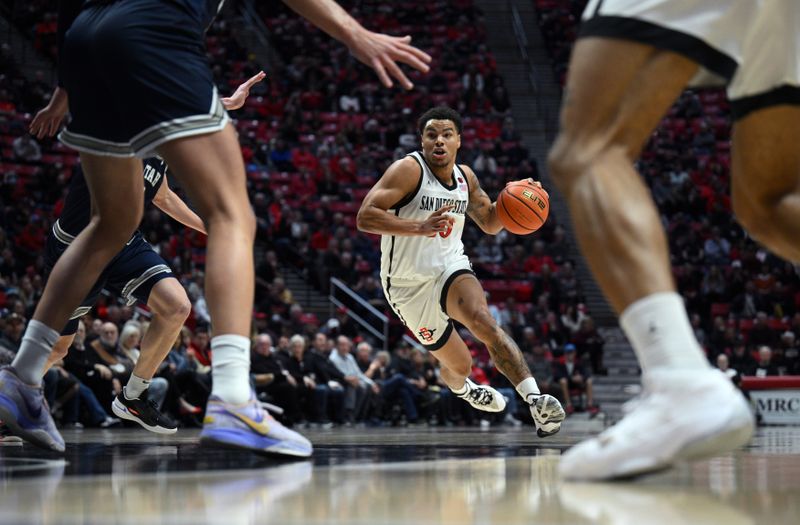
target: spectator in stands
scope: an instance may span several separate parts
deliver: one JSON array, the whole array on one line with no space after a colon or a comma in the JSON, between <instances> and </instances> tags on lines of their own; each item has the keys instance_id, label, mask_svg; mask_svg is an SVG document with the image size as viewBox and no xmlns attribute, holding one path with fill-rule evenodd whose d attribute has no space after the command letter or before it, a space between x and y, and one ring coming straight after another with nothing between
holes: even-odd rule
<instances>
[{"instance_id":1,"label":"spectator in stands","mask_svg":"<svg viewBox=\"0 0 800 525\"><path fill-rule=\"evenodd\" d=\"M586 407L592 416L596 415L599 411L599 407L594 403L593 394L593 381L588 369L582 364L580 359L576 356L576 349L575 345L567 343L564 347L564 362L555 364L554 379L560 386L565 405L565 411L570 414L575 412L575 407L573 401L573 393L581 396L585 395L586 399Z\"/></svg>"},{"instance_id":2,"label":"spectator in stands","mask_svg":"<svg viewBox=\"0 0 800 525\"><path fill-rule=\"evenodd\" d=\"M757 377L777 376L779 373L777 366L772 361L773 353L771 348L766 345L762 345L758 350L759 359L753 374Z\"/></svg>"},{"instance_id":3,"label":"spectator in stands","mask_svg":"<svg viewBox=\"0 0 800 525\"><path fill-rule=\"evenodd\" d=\"M41 160L42 154L41 149L39 145L29 133L23 133L15 139L12 144L12 148L15 159L27 163L35 163Z\"/></svg>"},{"instance_id":4,"label":"spectator in stands","mask_svg":"<svg viewBox=\"0 0 800 525\"><path fill-rule=\"evenodd\" d=\"M103 323L100 332L100 337L96 339L89 345L85 344L86 327L82 321L78 325L75 338L64 360L64 368L75 376L79 381L90 389L101 406L106 411L110 408L112 400L113 382L114 374L100 355L111 357L117 342L117 327L111 323Z\"/></svg>"},{"instance_id":5,"label":"spectator in stands","mask_svg":"<svg viewBox=\"0 0 800 525\"><path fill-rule=\"evenodd\" d=\"M524 270L529 273L538 274L542 273L542 265L548 265L551 272L556 272L558 268L551 256L545 252L545 243L540 240L534 241L532 254L524 261Z\"/></svg>"},{"instance_id":6,"label":"spectator in stands","mask_svg":"<svg viewBox=\"0 0 800 525\"><path fill-rule=\"evenodd\" d=\"M726 239L721 237L720 230L718 227L713 227L709 237L704 244L704 252L706 261L713 265L725 265L729 262L729 258L731 247L730 242Z\"/></svg>"},{"instance_id":7,"label":"spectator in stands","mask_svg":"<svg viewBox=\"0 0 800 525\"><path fill-rule=\"evenodd\" d=\"M307 351L298 349L301 345L305 349L305 337L294 335L290 341L294 355L302 354L303 369L305 373L311 380L310 387L314 391L318 422L324 425L330 422L330 416L338 423L343 423L344 417L345 376L330 361L331 346L330 342L325 334L319 332L314 335L313 343Z\"/></svg>"},{"instance_id":8,"label":"spectator in stands","mask_svg":"<svg viewBox=\"0 0 800 525\"><path fill-rule=\"evenodd\" d=\"M186 353L190 364L198 373L209 373L211 363L210 344L210 335L208 325L198 325L195 329L194 336L191 341Z\"/></svg>"},{"instance_id":9,"label":"spectator in stands","mask_svg":"<svg viewBox=\"0 0 800 525\"><path fill-rule=\"evenodd\" d=\"M800 351L796 343L797 339L793 331L787 330L781 336L781 341L780 343L783 351L784 365L784 373L788 375L800 375Z\"/></svg>"},{"instance_id":10,"label":"spectator in stands","mask_svg":"<svg viewBox=\"0 0 800 525\"><path fill-rule=\"evenodd\" d=\"M377 381L381 388L381 399L385 408L394 403L399 403L409 424L415 424L418 420L418 412L414 397L414 388L405 376L393 371L391 354L386 351L379 351L376 355L374 360L365 374ZM361 345L369 343L361 343Z\"/></svg>"},{"instance_id":11,"label":"spectator in stands","mask_svg":"<svg viewBox=\"0 0 800 525\"><path fill-rule=\"evenodd\" d=\"M768 316L765 312L758 312L751 330L749 334L749 343L754 346L765 345L770 346L774 344L776 340L776 333L768 324L769 319Z\"/></svg>"},{"instance_id":12,"label":"spectator in stands","mask_svg":"<svg viewBox=\"0 0 800 525\"><path fill-rule=\"evenodd\" d=\"M602 336L596 329L594 321L590 316L586 316L581 322L578 332L574 334L573 341L576 346L578 356L582 359L587 359L591 363L592 373L595 375L607 375L607 371L603 365L603 351L605 342Z\"/></svg>"},{"instance_id":13,"label":"spectator in stands","mask_svg":"<svg viewBox=\"0 0 800 525\"><path fill-rule=\"evenodd\" d=\"M725 354L718 354L716 361L716 365L718 369L722 372L735 384L739 386L741 382L741 376L737 370L729 366L729 357Z\"/></svg>"},{"instance_id":14,"label":"spectator in stands","mask_svg":"<svg viewBox=\"0 0 800 525\"><path fill-rule=\"evenodd\" d=\"M753 375L757 364L756 361L748 350L748 347L743 338L739 337L735 342L730 358L730 367L735 369L742 375Z\"/></svg>"},{"instance_id":15,"label":"spectator in stands","mask_svg":"<svg viewBox=\"0 0 800 525\"><path fill-rule=\"evenodd\" d=\"M348 337L341 335L336 338L336 348L330 352L330 360L343 376L345 383L344 414L345 424L351 424L363 420L370 405L370 392L376 395L381 391L378 384L362 372L351 352L352 348L352 342Z\"/></svg>"},{"instance_id":16,"label":"spectator in stands","mask_svg":"<svg viewBox=\"0 0 800 525\"><path fill-rule=\"evenodd\" d=\"M755 283L752 281L747 281L744 286L744 290L741 294L734 298L732 308L734 312L744 318L751 318L756 316L758 312L768 308L763 299L758 293Z\"/></svg>"},{"instance_id":17,"label":"spectator in stands","mask_svg":"<svg viewBox=\"0 0 800 525\"><path fill-rule=\"evenodd\" d=\"M103 371L102 365L90 364L86 361L85 337L86 331L84 323L80 320L67 359L71 359L69 365L64 361L55 362L54 369L65 379L69 378L75 387L75 396L63 405L62 425L80 428L83 424L105 428L120 424L119 419L110 416L97 398L93 390L82 381L81 377L86 378ZM86 413L86 418L81 423L80 416L81 412ZM107 373L110 378L112 373L108 369ZM80 377L75 372L80 373Z\"/></svg>"},{"instance_id":18,"label":"spectator in stands","mask_svg":"<svg viewBox=\"0 0 800 525\"><path fill-rule=\"evenodd\" d=\"M497 160L491 155L491 143L484 143L481 148L478 154L472 162L471 166L475 172L481 179L495 176L497 172L498 166Z\"/></svg>"},{"instance_id":19,"label":"spectator in stands","mask_svg":"<svg viewBox=\"0 0 800 525\"><path fill-rule=\"evenodd\" d=\"M577 333L586 317L585 313L575 305L568 305L564 314L561 315L561 325L568 330L570 338L573 338Z\"/></svg>"},{"instance_id":20,"label":"spectator in stands","mask_svg":"<svg viewBox=\"0 0 800 525\"><path fill-rule=\"evenodd\" d=\"M535 328L527 326L522 329L522 336L519 341L519 345L520 349L526 358L534 352L534 346L541 344L537 336ZM539 380L535 373L533 377L537 377L537 381Z\"/></svg>"},{"instance_id":21,"label":"spectator in stands","mask_svg":"<svg viewBox=\"0 0 800 525\"><path fill-rule=\"evenodd\" d=\"M294 425L302 420L299 404L298 383L294 377L285 370L275 354L271 336L265 333L261 333L255 337L251 358L251 376L258 394L267 394L267 399L284 410L282 420L288 425Z\"/></svg>"},{"instance_id":22,"label":"spectator in stands","mask_svg":"<svg viewBox=\"0 0 800 525\"><path fill-rule=\"evenodd\" d=\"M13 312L5 317L5 325L2 332L0 335L0 346L1 346L14 353L18 350L25 328L26 322L24 317L18 313Z\"/></svg>"}]
</instances>

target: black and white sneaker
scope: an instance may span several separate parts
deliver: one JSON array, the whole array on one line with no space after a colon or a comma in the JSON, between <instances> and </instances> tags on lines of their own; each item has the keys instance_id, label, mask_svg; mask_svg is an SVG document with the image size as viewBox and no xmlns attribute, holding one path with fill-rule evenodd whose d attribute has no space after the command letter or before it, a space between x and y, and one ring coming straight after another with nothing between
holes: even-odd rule
<instances>
[{"instance_id":1,"label":"black and white sneaker","mask_svg":"<svg viewBox=\"0 0 800 525\"><path fill-rule=\"evenodd\" d=\"M162 434L174 434L177 430L177 423L168 416L160 412L155 402L149 399L147 389L137 399L127 399L123 393L117 395L112 404L112 410L116 416L122 419L136 422L146 429L152 432Z\"/></svg>"},{"instance_id":2,"label":"black and white sneaker","mask_svg":"<svg viewBox=\"0 0 800 525\"><path fill-rule=\"evenodd\" d=\"M546 394L542 394L537 396L529 395L529 406L534 422L539 437L547 437L559 432L562 423L566 416L565 412L559 401L553 396Z\"/></svg>"},{"instance_id":3,"label":"black and white sneaker","mask_svg":"<svg viewBox=\"0 0 800 525\"><path fill-rule=\"evenodd\" d=\"M482 411L491 412L501 412L505 409L506 403L505 398L497 391L493 388L487 385L479 385L466 378L465 385L466 391L456 395L469 403L472 407Z\"/></svg>"}]
</instances>

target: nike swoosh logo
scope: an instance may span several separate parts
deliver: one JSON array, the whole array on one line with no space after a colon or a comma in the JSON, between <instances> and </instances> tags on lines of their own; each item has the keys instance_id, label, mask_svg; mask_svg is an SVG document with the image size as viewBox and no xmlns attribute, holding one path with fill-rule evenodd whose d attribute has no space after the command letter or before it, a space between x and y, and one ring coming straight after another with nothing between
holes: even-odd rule
<instances>
[{"instance_id":1,"label":"nike swoosh logo","mask_svg":"<svg viewBox=\"0 0 800 525\"><path fill-rule=\"evenodd\" d=\"M237 418L244 423L253 430L258 433L262 435L267 435L269 432L269 424L265 418L258 422L244 415L234 412L228 412Z\"/></svg>"}]
</instances>

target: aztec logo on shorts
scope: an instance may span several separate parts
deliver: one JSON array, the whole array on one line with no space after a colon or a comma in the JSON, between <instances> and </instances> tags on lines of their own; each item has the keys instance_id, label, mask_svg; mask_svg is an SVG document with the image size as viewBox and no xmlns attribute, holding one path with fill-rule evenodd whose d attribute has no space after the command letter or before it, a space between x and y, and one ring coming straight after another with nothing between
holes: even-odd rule
<instances>
[{"instance_id":1,"label":"aztec logo on shorts","mask_svg":"<svg viewBox=\"0 0 800 525\"><path fill-rule=\"evenodd\" d=\"M427 328L423 327L418 332L418 334L424 341L429 342L433 341L433 337L436 330L436 329L431 330Z\"/></svg>"}]
</instances>

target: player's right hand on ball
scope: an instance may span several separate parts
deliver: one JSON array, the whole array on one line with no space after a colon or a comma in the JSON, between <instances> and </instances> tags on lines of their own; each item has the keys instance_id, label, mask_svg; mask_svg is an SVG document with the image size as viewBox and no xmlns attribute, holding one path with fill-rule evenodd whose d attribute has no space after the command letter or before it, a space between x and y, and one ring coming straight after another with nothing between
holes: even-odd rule
<instances>
[{"instance_id":1,"label":"player's right hand on ball","mask_svg":"<svg viewBox=\"0 0 800 525\"><path fill-rule=\"evenodd\" d=\"M541 182L529 177L525 179L508 181L505 186L507 186L514 183L521 182L526 182L526 181L540 188L542 188L542 186Z\"/></svg>"},{"instance_id":2,"label":"player's right hand on ball","mask_svg":"<svg viewBox=\"0 0 800 525\"><path fill-rule=\"evenodd\" d=\"M440 232L445 232L454 223L454 219L446 214L453 209L454 205L446 205L441 207L430 215L427 219L420 224L419 229L420 233L429 237L433 237Z\"/></svg>"}]
</instances>

